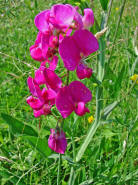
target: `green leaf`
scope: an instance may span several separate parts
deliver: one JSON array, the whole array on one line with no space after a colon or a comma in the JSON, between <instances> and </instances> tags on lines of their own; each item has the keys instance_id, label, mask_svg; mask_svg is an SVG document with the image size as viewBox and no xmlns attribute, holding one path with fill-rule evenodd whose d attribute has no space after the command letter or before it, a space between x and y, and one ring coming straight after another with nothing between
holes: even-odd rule
<instances>
[{"instance_id":1,"label":"green leaf","mask_svg":"<svg viewBox=\"0 0 138 185\"><path fill-rule=\"evenodd\" d=\"M106 11L108 6L108 0L100 0L101 5L103 10Z\"/></svg>"},{"instance_id":2,"label":"green leaf","mask_svg":"<svg viewBox=\"0 0 138 185\"><path fill-rule=\"evenodd\" d=\"M94 180L92 179L85 181L78 185L88 185L92 184Z\"/></svg>"},{"instance_id":3,"label":"green leaf","mask_svg":"<svg viewBox=\"0 0 138 185\"><path fill-rule=\"evenodd\" d=\"M114 87L115 97L116 97L120 94L118 94L121 88L122 88L122 84L121 86L123 79L124 81L125 67L124 65L121 70L118 74L118 76L115 82Z\"/></svg>"},{"instance_id":4,"label":"green leaf","mask_svg":"<svg viewBox=\"0 0 138 185\"><path fill-rule=\"evenodd\" d=\"M110 112L112 112L112 111L119 103L119 101L116 101L112 103L106 107L103 111L102 119L106 119Z\"/></svg>"},{"instance_id":5,"label":"green leaf","mask_svg":"<svg viewBox=\"0 0 138 185\"><path fill-rule=\"evenodd\" d=\"M48 147L48 143L46 139L42 139L37 137L31 136L22 136L23 140L24 139L31 145L41 153L44 157L48 157L51 153L51 149Z\"/></svg>"},{"instance_id":6,"label":"green leaf","mask_svg":"<svg viewBox=\"0 0 138 185\"><path fill-rule=\"evenodd\" d=\"M105 60L105 42L102 37L101 39L100 37L99 42L99 47L98 62L98 79L101 83L104 77L104 72L105 64L104 66Z\"/></svg>"},{"instance_id":7,"label":"green leaf","mask_svg":"<svg viewBox=\"0 0 138 185\"><path fill-rule=\"evenodd\" d=\"M107 138L113 137L113 136L117 134L115 133L113 133L110 129L106 128L107 129L103 129L102 134L104 136Z\"/></svg>"},{"instance_id":8,"label":"green leaf","mask_svg":"<svg viewBox=\"0 0 138 185\"><path fill-rule=\"evenodd\" d=\"M7 182L9 182L15 184L20 180L19 179L16 175L15 177L14 174L13 174L7 170L6 171L3 167L1 170L0 168L0 176L1 176L6 179L8 178ZM24 185L24 183L21 179L20 182L17 184L20 185ZM5 183L8 184L10 183Z\"/></svg>"},{"instance_id":9,"label":"green leaf","mask_svg":"<svg viewBox=\"0 0 138 185\"><path fill-rule=\"evenodd\" d=\"M34 136L38 136L37 132L30 126L16 119L11 116L4 113L1 114L1 115L3 119L4 119L9 126L10 127L10 131L14 134L17 135L15 134L20 135L27 135Z\"/></svg>"}]
</instances>

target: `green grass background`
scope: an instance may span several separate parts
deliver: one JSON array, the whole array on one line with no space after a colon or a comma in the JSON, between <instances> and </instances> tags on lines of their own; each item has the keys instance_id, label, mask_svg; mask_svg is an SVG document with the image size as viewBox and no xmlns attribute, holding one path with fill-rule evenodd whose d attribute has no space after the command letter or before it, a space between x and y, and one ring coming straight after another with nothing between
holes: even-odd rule
<instances>
[{"instance_id":1,"label":"green grass background","mask_svg":"<svg viewBox=\"0 0 138 185\"><path fill-rule=\"evenodd\" d=\"M132 83L130 79L134 72L138 74L138 68L133 69L133 65L137 59L132 42L134 37L134 32L138 23L138 9L136 0L127 0L120 25L117 35L117 39L114 45L113 54L110 63L110 68L102 84L104 93L103 102L104 106L122 98L125 98L110 115L107 122L101 124L89 145L80 162L76 164L72 162L73 155L72 145L75 146L75 153L77 153L90 125L87 120L89 116L95 114L95 101L96 87L92 79L82 81L91 89L93 96L93 100L89 103L90 113L81 118L73 114L64 121L64 128L68 141L68 147L65 156L62 160L60 182L61 185L66 185L69 178L71 166L75 166L76 174L75 184L77 185L87 180L91 180L91 184L102 185L106 184L111 185L137 184L136 178L138 161L137 156L137 109L138 102L137 97L137 84L130 90ZM34 70L39 67L39 62L34 61L31 57L29 52L29 48L34 42L37 34L37 30L34 24L34 18L36 14L45 9L50 8L52 4L65 1L53 1L41 0L37 1L21 0L1 0L0 3L0 113L6 113L13 116L26 123L37 128L40 138L47 140L49 133L49 129L55 127L56 121L52 116L35 119L31 108L26 104L26 98L30 95L26 81L29 75L34 75ZM45 158L34 148L23 139L22 136L15 135L9 131L9 127L1 117L0 119L0 156L4 156L13 162L12 163L0 160L0 185L20 184L35 185L41 184L48 185L52 185L56 184L58 165L57 154L49 158ZM114 0L112 9L108 25L109 29L106 35L107 42L106 55L106 60L109 58L118 17L122 1ZM100 23L102 10L99 0L93 0L92 6L96 19ZM91 56L88 61L90 67L92 67L96 77L97 56ZM64 74L62 61L60 61L57 70L61 76ZM75 72L70 72L70 82L76 78ZM41 127L39 130L39 123L41 123ZM58 112L54 109L55 115Z\"/></svg>"}]
</instances>

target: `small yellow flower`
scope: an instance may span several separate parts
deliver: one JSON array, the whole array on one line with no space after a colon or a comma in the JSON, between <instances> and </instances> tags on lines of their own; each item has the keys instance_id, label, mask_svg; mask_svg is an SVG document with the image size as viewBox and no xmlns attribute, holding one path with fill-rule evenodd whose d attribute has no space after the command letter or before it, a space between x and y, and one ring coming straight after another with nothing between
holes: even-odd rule
<instances>
[{"instance_id":1,"label":"small yellow flower","mask_svg":"<svg viewBox=\"0 0 138 185\"><path fill-rule=\"evenodd\" d=\"M117 11L120 9L117 7L114 9Z\"/></svg>"},{"instance_id":2,"label":"small yellow flower","mask_svg":"<svg viewBox=\"0 0 138 185\"><path fill-rule=\"evenodd\" d=\"M88 118L88 122L91 123L94 121L94 117L92 115Z\"/></svg>"},{"instance_id":3,"label":"small yellow flower","mask_svg":"<svg viewBox=\"0 0 138 185\"><path fill-rule=\"evenodd\" d=\"M136 84L138 84L138 75L136 74L135 74L129 78L131 79L129 80L136 81Z\"/></svg>"}]
</instances>

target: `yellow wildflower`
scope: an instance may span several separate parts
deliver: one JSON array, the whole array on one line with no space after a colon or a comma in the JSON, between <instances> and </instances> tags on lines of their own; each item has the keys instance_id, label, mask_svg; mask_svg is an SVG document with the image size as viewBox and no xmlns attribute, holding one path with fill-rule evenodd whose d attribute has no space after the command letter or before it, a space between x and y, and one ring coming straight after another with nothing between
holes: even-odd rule
<instances>
[{"instance_id":1,"label":"yellow wildflower","mask_svg":"<svg viewBox=\"0 0 138 185\"><path fill-rule=\"evenodd\" d=\"M117 7L114 9L117 11L120 9Z\"/></svg>"},{"instance_id":2,"label":"yellow wildflower","mask_svg":"<svg viewBox=\"0 0 138 185\"><path fill-rule=\"evenodd\" d=\"M136 74L135 74L129 78L133 81L136 81L136 84L138 84L138 75Z\"/></svg>"},{"instance_id":3,"label":"yellow wildflower","mask_svg":"<svg viewBox=\"0 0 138 185\"><path fill-rule=\"evenodd\" d=\"M94 121L94 117L91 115L92 116L88 117L88 122L91 123Z\"/></svg>"}]
</instances>

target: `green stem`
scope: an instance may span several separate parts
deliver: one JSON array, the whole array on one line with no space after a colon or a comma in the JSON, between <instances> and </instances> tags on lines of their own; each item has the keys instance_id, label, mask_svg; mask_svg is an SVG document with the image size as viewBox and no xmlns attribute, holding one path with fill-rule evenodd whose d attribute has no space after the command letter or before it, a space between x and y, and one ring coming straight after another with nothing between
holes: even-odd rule
<instances>
[{"instance_id":1,"label":"green stem","mask_svg":"<svg viewBox=\"0 0 138 185\"><path fill-rule=\"evenodd\" d=\"M76 178L75 174L75 170L73 165L71 168L69 181L68 184L69 185L74 185L75 181L75 176ZM75 156L75 143L73 137L74 136L71 137L72 141L73 153L73 158L74 162L76 162L75 159L76 161Z\"/></svg>"},{"instance_id":2,"label":"green stem","mask_svg":"<svg viewBox=\"0 0 138 185\"><path fill-rule=\"evenodd\" d=\"M61 163L61 154L59 154L59 158L58 167L57 180L57 185L60 185L60 175Z\"/></svg>"},{"instance_id":3,"label":"green stem","mask_svg":"<svg viewBox=\"0 0 138 185\"><path fill-rule=\"evenodd\" d=\"M109 6L109 10L105 20L104 28L106 28L108 23L108 22L111 12L113 1L114 0L110 0Z\"/></svg>"},{"instance_id":4,"label":"green stem","mask_svg":"<svg viewBox=\"0 0 138 185\"><path fill-rule=\"evenodd\" d=\"M80 160L82 157L89 144L95 133L100 124L101 110L101 108L102 104L101 106L102 100L101 101L102 97L101 99L102 93L102 87L97 87L96 94L96 117L94 123L89 130L87 135L82 145L81 146L81 147L76 156L76 162L80 161Z\"/></svg>"},{"instance_id":5,"label":"green stem","mask_svg":"<svg viewBox=\"0 0 138 185\"><path fill-rule=\"evenodd\" d=\"M75 174L74 167L71 167L70 177L69 180L68 185L74 185L75 181Z\"/></svg>"}]
</instances>

